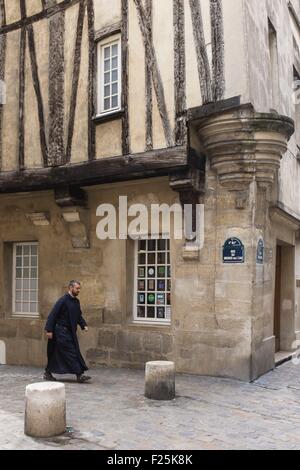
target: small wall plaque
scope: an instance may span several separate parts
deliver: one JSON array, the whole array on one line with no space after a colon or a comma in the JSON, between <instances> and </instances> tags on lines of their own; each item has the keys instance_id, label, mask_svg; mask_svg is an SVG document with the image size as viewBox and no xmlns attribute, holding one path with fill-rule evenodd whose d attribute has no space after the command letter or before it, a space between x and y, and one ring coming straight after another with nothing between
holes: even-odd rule
<instances>
[{"instance_id":1,"label":"small wall plaque","mask_svg":"<svg viewBox=\"0 0 300 470\"><path fill-rule=\"evenodd\" d=\"M223 263L226 264L243 264L245 261L245 251L244 246L240 240L236 238L229 238L225 243L223 247Z\"/></svg>"}]
</instances>

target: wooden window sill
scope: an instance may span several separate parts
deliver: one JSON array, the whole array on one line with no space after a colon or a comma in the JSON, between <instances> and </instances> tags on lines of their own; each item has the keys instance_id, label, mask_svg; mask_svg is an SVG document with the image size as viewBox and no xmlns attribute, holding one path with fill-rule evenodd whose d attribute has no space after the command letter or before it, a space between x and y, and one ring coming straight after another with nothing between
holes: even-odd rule
<instances>
[{"instance_id":1,"label":"wooden window sill","mask_svg":"<svg viewBox=\"0 0 300 470\"><path fill-rule=\"evenodd\" d=\"M95 116L92 119L95 125L99 124L112 121L119 119L120 119L124 116L124 112L123 110L119 110L111 113L103 114Z\"/></svg>"}]
</instances>

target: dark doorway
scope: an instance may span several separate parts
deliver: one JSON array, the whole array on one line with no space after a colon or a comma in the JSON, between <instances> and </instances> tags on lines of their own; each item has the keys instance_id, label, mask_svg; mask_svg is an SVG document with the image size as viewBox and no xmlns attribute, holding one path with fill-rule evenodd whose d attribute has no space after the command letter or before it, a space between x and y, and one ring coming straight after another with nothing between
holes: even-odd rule
<instances>
[{"instance_id":1,"label":"dark doorway","mask_svg":"<svg viewBox=\"0 0 300 470\"><path fill-rule=\"evenodd\" d=\"M282 247L277 245L276 256L276 266L275 289L275 293L274 316L274 325L275 347L275 351L276 353L280 351L280 346L281 315L281 284L282 262Z\"/></svg>"}]
</instances>

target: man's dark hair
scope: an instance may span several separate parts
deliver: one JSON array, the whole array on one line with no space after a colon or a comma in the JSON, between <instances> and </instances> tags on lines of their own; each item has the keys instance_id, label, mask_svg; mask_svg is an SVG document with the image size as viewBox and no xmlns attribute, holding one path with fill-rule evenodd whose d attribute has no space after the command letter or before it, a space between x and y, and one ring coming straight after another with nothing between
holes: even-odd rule
<instances>
[{"instance_id":1,"label":"man's dark hair","mask_svg":"<svg viewBox=\"0 0 300 470\"><path fill-rule=\"evenodd\" d=\"M69 289L70 287L74 287L76 285L80 285L81 287L81 282L75 280L71 280L69 283L69 287L68 285Z\"/></svg>"}]
</instances>

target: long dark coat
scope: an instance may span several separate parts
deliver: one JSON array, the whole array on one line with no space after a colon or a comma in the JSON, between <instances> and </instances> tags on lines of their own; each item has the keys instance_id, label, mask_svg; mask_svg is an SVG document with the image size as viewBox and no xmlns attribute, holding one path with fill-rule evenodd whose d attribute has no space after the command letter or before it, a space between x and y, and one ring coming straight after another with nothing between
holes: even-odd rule
<instances>
[{"instance_id":1,"label":"long dark coat","mask_svg":"<svg viewBox=\"0 0 300 470\"><path fill-rule=\"evenodd\" d=\"M81 375L84 371L88 369L82 356L80 350L77 335L77 324L83 329L88 325L82 316L79 300L67 293L57 301L49 315L45 327L45 331L53 333L53 339L48 341L47 354L48 358L47 371L58 374L72 374Z\"/></svg>"}]
</instances>

